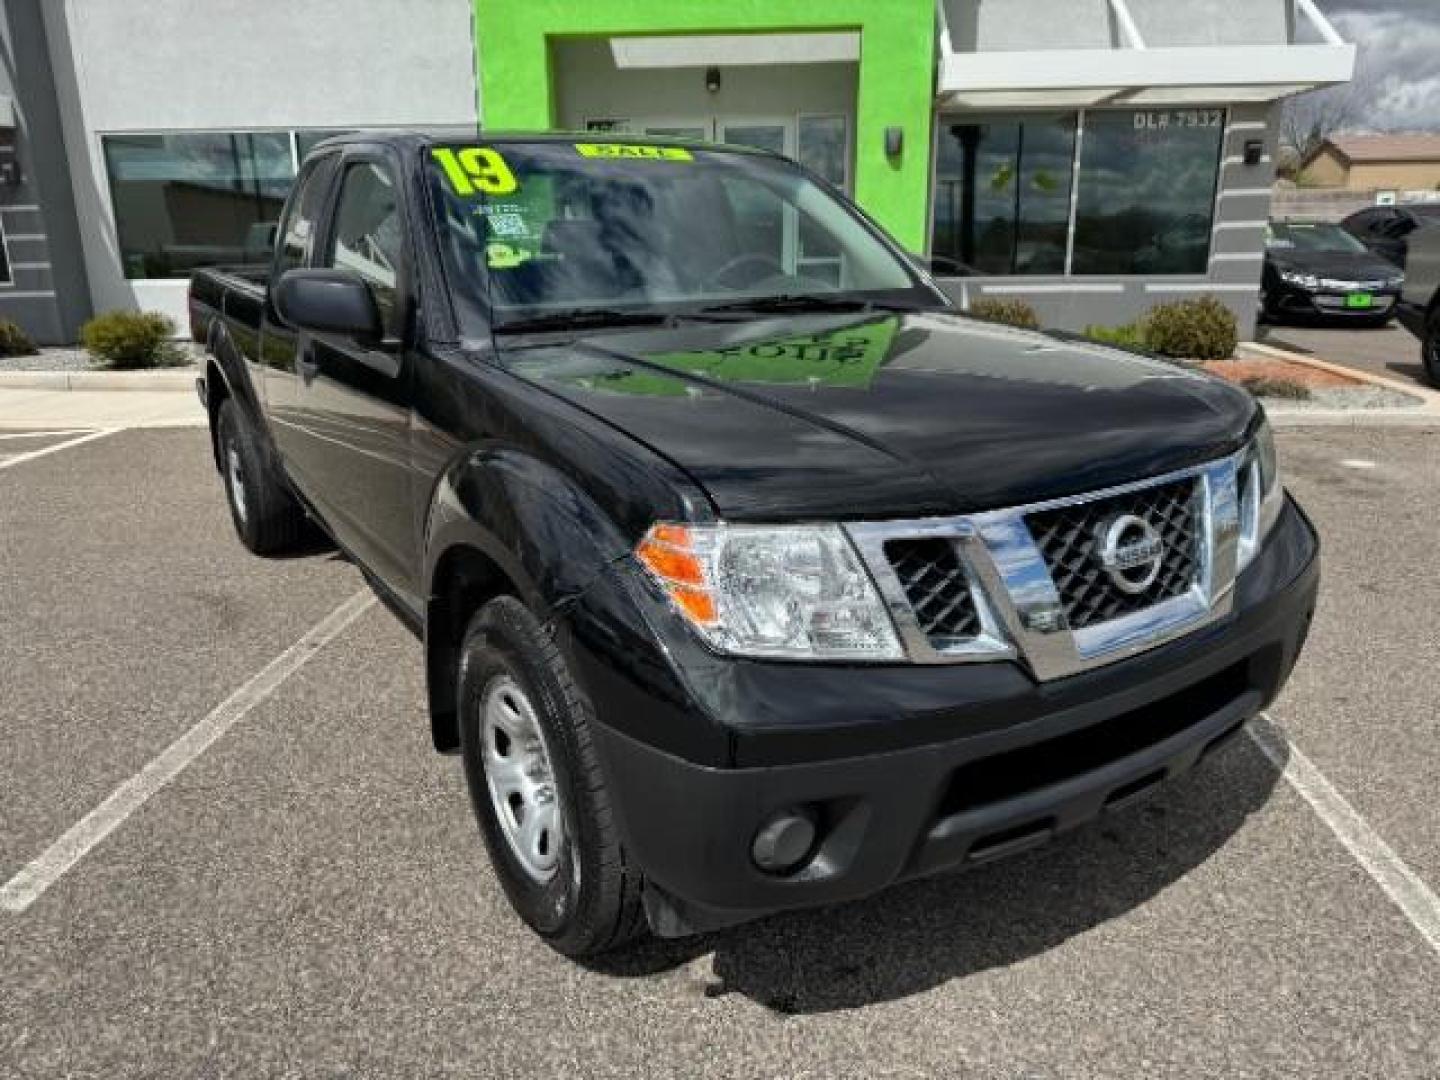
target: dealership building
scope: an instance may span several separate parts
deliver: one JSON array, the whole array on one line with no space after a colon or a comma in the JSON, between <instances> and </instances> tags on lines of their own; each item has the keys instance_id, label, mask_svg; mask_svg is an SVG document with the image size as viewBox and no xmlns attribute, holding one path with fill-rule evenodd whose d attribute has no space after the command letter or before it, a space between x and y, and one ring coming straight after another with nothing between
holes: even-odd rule
<instances>
[{"instance_id":1,"label":"dealership building","mask_svg":"<svg viewBox=\"0 0 1440 1080\"><path fill-rule=\"evenodd\" d=\"M783 151L844 188L909 249L929 255L942 285L959 300L993 295L1028 300L1051 326L1122 323L1160 301L1214 294L1253 325L1269 202L1278 102L1305 89L1348 81L1355 57L1310 0L687 0L4 0L0 43L0 318L16 320L39 341L68 342L91 313L116 307L162 310L184 325L186 277L195 266L262 259L299 160L315 141L339 130L467 125L496 130L555 128L721 140Z\"/></svg>"}]
</instances>

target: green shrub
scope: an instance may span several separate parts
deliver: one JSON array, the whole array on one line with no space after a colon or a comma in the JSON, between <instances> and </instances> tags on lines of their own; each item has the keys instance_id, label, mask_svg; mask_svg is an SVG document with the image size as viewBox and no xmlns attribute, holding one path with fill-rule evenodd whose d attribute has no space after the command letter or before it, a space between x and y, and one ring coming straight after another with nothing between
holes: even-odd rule
<instances>
[{"instance_id":1,"label":"green shrub","mask_svg":"<svg viewBox=\"0 0 1440 1080\"><path fill-rule=\"evenodd\" d=\"M1100 325L1087 325L1083 332L1084 336L1098 342L1135 350L1147 350L1146 328L1142 320L1111 327Z\"/></svg>"},{"instance_id":2,"label":"green shrub","mask_svg":"<svg viewBox=\"0 0 1440 1080\"><path fill-rule=\"evenodd\" d=\"M1159 305L1152 309L1145 321L1145 340L1150 349L1167 357L1202 361L1227 359L1232 356L1238 342L1238 327L1234 314L1214 297L1206 296L1193 300L1185 300Z\"/></svg>"},{"instance_id":3,"label":"green shrub","mask_svg":"<svg viewBox=\"0 0 1440 1080\"><path fill-rule=\"evenodd\" d=\"M1273 376L1252 376L1241 380L1240 385L1257 397L1263 397L1293 400L1311 400L1311 390L1304 384L1294 380Z\"/></svg>"},{"instance_id":4,"label":"green shrub","mask_svg":"<svg viewBox=\"0 0 1440 1080\"><path fill-rule=\"evenodd\" d=\"M0 320L0 357L15 357L36 355L38 350L32 341L18 325L12 321L6 320Z\"/></svg>"},{"instance_id":5,"label":"green shrub","mask_svg":"<svg viewBox=\"0 0 1440 1080\"><path fill-rule=\"evenodd\" d=\"M1036 312L1029 304L1018 300L1003 300L982 298L972 302L967 313L976 319L1028 329L1038 329L1040 325Z\"/></svg>"},{"instance_id":6,"label":"green shrub","mask_svg":"<svg viewBox=\"0 0 1440 1080\"><path fill-rule=\"evenodd\" d=\"M187 358L183 350L173 339L175 323L163 314L152 312L110 311L97 316L81 328L81 340L84 347L100 365L117 369L146 368L184 364Z\"/></svg>"}]
</instances>

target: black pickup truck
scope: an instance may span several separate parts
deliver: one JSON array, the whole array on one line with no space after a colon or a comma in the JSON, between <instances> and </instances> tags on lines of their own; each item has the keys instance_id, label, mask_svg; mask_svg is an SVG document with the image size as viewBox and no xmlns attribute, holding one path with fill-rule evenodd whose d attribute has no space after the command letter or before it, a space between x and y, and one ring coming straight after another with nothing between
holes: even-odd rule
<instances>
[{"instance_id":1,"label":"black pickup truck","mask_svg":"<svg viewBox=\"0 0 1440 1080\"><path fill-rule=\"evenodd\" d=\"M617 946L648 926L661 936L700 932L781 910L863 897L893 883L1014 853L1119 807L1202 760L1276 696L1302 649L1319 587L1317 535L1278 481L1271 430L1250 396L1203 374L1136 355L968 319L851 202L794 164L766 153L673 142L594 142L595 135L486 136L360 133L323 143L306 159L281 221L271 268L195 275L191 310L210 354L201 389L236 530L253 552L281 553L318 527L350 557L394 613L423 638L434 746L461 754L475 812L497 874L519 915L558 950L578 956Z\"/></svg>"}]
</instances>

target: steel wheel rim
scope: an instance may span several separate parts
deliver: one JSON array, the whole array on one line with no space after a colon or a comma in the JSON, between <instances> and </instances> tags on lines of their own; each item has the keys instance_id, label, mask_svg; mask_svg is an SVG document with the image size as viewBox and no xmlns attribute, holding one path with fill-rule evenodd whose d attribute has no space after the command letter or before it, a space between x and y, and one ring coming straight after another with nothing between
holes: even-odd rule
<instances>
[{"instance_id":1,"label":"steel wheel rim","mask_svg":"<svg viewBox=\"0 0 1440 1080\"><path fill-rule=\"evenodd\" d=\"M555 876L566 840L565 826L549 752L533 705L526 694L510 676L501 674L491 681L485 690L480 707L481 742L485 777L495 819L512 854L530 879L545 885Z\"/></svg>"},{"instance_id":2,"label":"steel wheel rim","mask_svg":"<svg viewBox=\"0 0 1440 1080\"><path fill-rule=\"evenodd\" d=\"M247 508L244 487L244 479L243 464L237 447L231 442L227 447L226 457L227 461L227 476L232 502L238 518L244 523L247 519Z\"/></svg>"}]
</instances>

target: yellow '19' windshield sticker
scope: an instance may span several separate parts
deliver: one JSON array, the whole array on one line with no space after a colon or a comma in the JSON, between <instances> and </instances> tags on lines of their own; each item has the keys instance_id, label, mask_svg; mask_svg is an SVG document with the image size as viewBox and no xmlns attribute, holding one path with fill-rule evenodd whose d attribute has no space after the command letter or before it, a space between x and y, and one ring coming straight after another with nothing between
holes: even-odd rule
<instances>
[{"instance_id":1,"label":"yellow '19' windshield sticker","mask_svg":"<svg viewBox=\"0 0 1440 1080\"><path fill-rule=\"evenodd\" d=\"M574 148L581 156L589 158L664 160L668 161L693 161L693 156L689 150L678 147L612 143L577 143Z\"/></svg>"},{"instance_id":2,"label":"yellow '19' windshield sticker","mask_svg":"<svg viewBox=\"0 0 1440 1080\"><path fill-rule=\"evenodd\" d=\"M505 195L517 191L518 182L500 153L488 147L470 147L457 150L446 147L432 149L433 156L443 169L452 188L460 196L470 196L478 192L489 195Z\"/></svg>"}]
</instances>

